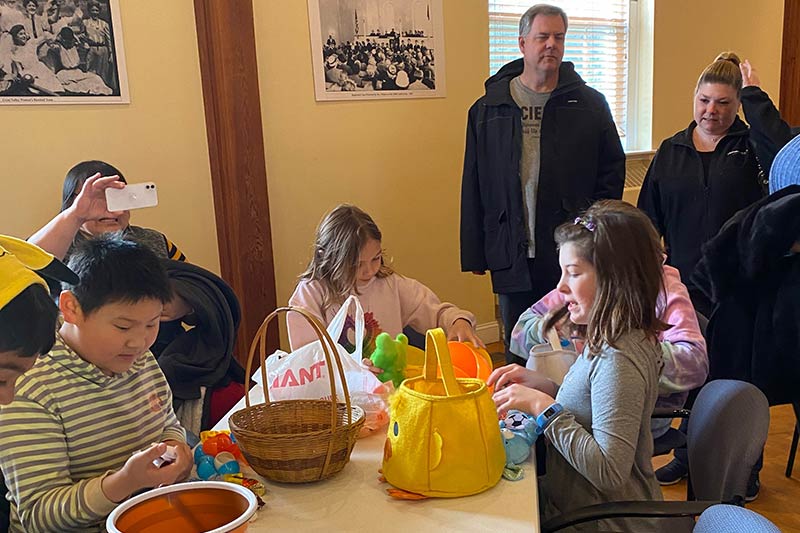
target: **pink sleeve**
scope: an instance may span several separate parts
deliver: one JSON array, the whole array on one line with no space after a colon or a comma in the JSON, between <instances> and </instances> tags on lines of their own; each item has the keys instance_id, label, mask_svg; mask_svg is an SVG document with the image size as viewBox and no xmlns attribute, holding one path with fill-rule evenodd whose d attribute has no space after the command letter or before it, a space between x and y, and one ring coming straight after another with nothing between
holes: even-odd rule
<instances>
[{"instance_id":1,"label":"pink sleeve","mask_svg":"<svg viewBox=\"0 0 800 533\"><path fill-rule=\"evenodd\" d=\"M297 286L289 301L290 306L302 307L309 311L325 325L328 323L322 315L322 293L317 282L300 281ZM305 318L297 313L289 312L286 317L288 334L291 350L294 350L319 339Z\"/></svg>"},{"instance_id":2,"label":"pink sleeve","mask_svg":"<svg viewBox=\"0 0 800 533\"><path fill-rule=\"evenodd\" d=\"M473 314L459 308L450 302L442 302L432 290L420 282L414 279L395 274L395 280L398 285L398 296L400 300L401 316L403 327L409 326L422 333L432 328L439 327L443 328L446 333L455 321L462 318L468 321L474 328L476 319Z\"/></svg>"},{"instance_id":3,"label":"pink sleeve","mask_svg":"<svg viewBox=\"0 0 800 533\"><path fill-rule=\"evenodd\" d=\"M706 343L700 331L696 313L689 297L687 287L681 282L678 270L665 264L664 269L664 282L666 293L666 302L663 309L659 314L659 318L671 327L660 334L665 366L659 384L661 394L687 391L702 386L705 382L708 372L708 361ZM661 300L659 306L665 303Z\"/></svg>"},{"instance_id":4,"label":"pink sleeve","mask_svg":"<svg viewBox=\"0 0 800 533\"><path fill-rule=\"evenodd\" d=\"M565 303L565 299L562 293L557 290L559 289L553 289L539 300L531 306L531 310L538 315L543 316L547 314L551 310L562 307Z\"/></svg>"},{"instance_id":5,"label":"pink sleeve","mask_svg":"<svg viewBox=\"0 0 800 533\"><path fill-rule=\"evenodd\" d=\"M550 310L562 307L565 301L563 295L556 288L547 294L520 315L511 333L509 351L527 360L531 349L535 346L547 342L543 330L543 318Z\"/></svg>"}]
</instances>

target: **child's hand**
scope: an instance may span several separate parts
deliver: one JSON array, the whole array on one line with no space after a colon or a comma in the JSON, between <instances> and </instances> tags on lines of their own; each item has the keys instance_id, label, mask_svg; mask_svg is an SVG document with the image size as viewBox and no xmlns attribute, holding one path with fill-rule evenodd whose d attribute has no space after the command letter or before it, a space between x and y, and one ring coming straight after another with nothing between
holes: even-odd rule
<instances>
[{"instance_id":1,"label":"child's hand","mask_svg":"<svg viewBox=\"0 0 800 533\"><path fill-rule=\"evenodd\" d=\"M497 391L515 384L532 389L543 391L549 395L554 396L558 390L556 384L538 372L528 369L516 364L509 364L494 370L490 375L487 381L487 386L492 387Z\"/></svg>"},{"instance_id":2,"label":"child's hand","mask_svg":"<svg viewBox=\"0 0 800 533\"><path fill-rule=\"evenodd\" d=\"M153 461L167 451L167 444L163 443L153 444L147 449L135 453L129 458L121 469L103 478L101 485L102 490L108 499L114 502L121 502L140 490L166 484L172 484L178 479L180 471L175 463L158 468Z\"/></svg>"},{"instance_id":3,"label":"child's hand","mask_svg":"<svg viewBox=\"0 0 800 533\"><path fill-rule=\"evenodd\" d=\"M527 387L516 383L495 391L492 397L500 417L505 417L509 410L515 409L536 417L555 401L551 396L539 390Z\"/></svg>"},{"instance_id":4,"label":"child's hand","mask_svg":"<svg viewBox=\"0 0 800 533\"><path fill-rule=\"evenodd\" d=\"M384 372L384 370L379 367L375 366L369 358L363 358L362 360L362 364L370 371L374 374L378 375Z\"/></svg>"},{"instance_id":5,"label":"child's hand","mask_svg":"<svg viewBox=\"0 0 800 533\"><path fill-rule=\"evenodd\" d=\"M191 450L185 442L173 440L165 440L163 443L176 448L178 458L171 464L161 468L175 468L177 472L177 476L176 481L183 481L187 479L191 473L194 462Z\"/></svg>"},{"instance_id":6,"label":"child's hand","mask_svg":"<svg viewBox=\"0 0 800 533\"><path fill-rule=\"evenodd\" d=\"M459 318L453 322L452 326L448 329L448 340L456 340L460 342L469 342L478 347L485 348L485 345L477 335L472 325L467 319Z\"/></svg>"}]
</instances>

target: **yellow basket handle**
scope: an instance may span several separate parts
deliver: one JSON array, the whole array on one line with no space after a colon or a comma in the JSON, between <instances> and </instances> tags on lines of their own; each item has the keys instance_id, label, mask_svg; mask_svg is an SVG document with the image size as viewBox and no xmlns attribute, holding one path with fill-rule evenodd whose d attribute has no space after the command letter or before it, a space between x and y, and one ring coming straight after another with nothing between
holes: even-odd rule
<instances>
[{"instance_id":1,"label":"yellow basket handle","mask_svg":"<svg viewBox=\"0 0 800 533\"><path fill-rule=\"evenodd\" d=\"M303 316L310 325L319 338L328 369L329 381L331 392L331 428L336 428L337 408L337 398L334 373L333 374L334 362L343 389L347 415L348 424L352 424L352 412L350 395L340 358L336 345L325 328L316 317L304 308L291 306L285 306L276 309L266 317L257 331L251 344L246 367L245 384L245 400L247 408L251 407L249 395L252 366L256 351L258 349L262 381L265 398L265 402L269 403L269 386L266 368L266 348L267 330L270 322L281 313L296 312Z\"/></svg>"},{"instance_id":2,"label":"yellow basket handle","mask_svg":"<svg viewBox=\"0 0 800 533\"><path fill-rule=\"evenodd\" d=\"M436 328L427 331L426 335L425 352L424 377L425 381L438 381L437 374L437 368L441 369L441 374L447 396L454 396L462 394L461 387L456 379L445 334L442 328Z\"/></svg>"}]
</instances>

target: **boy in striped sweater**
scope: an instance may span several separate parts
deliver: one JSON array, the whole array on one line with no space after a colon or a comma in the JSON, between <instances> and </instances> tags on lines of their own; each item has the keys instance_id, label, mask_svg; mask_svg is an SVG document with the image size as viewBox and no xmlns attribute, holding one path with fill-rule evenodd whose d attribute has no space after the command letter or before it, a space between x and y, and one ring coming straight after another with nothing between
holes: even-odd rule
<instances>
[{"instance_id":1,"label":"boy in striped sweater","mask_svg":"<svg viewBox=\"0 0 800 533\"><path fill-rule=\"evenodd\" d=\"M191 470L192 461L185 435L172 410L172 397L165 379L149 349L157 335L162 307L171 297L168 279L159 259L144 246L112 236L87 241L70 259L69 265L81 280L75 285L66 284L58 302L63 318L54 347L18 380L14 403L0 409L0 468L8 486L11 505L11 532L100 531L105 518L116 505L140 490L185 479ZM152 461L164 453L168 444L177 448L178 460L158 469Z\"/></svg>"}]
</instances>

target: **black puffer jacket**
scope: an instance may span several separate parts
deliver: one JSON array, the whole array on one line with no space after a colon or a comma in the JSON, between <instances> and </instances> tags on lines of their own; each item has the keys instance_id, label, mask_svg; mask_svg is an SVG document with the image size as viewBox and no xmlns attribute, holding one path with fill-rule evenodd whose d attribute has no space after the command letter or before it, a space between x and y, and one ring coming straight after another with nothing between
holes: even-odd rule
<instances>
[{"instance_id":1,"label":"black puffer jacket","mask_svg":"<svg viewBox=\"0 0 800 533\"><path fill-rule=\"evenodd\" d=\"M692 278L700 289L715 303L715 309L710 319L707 331L710 370L709 379L738 379L753 383L765 393L772 405L791 402L800 399L800 294L800 255L788 253L792 244L800 240L800 185L792 185L773 194L736 214L703 249L703 255Z\"/></svg>"},{"instance_id":2,"label":"black puffer jacket","mask_svg":"<svg viewBox=\"0 0 800 533\"><path fill-rule=\"evenodd\" d=\"M486 93L469 109L461 197L461 271L491 271L494 293L507 293L530 290L531 285L527 261L527 241L519 167L522 147L521 111L511 96L509 82L523 72L523 59L518 59L504 66L485 83ZM586 85L568 61L560 66L558 84L544 108L541 129L541 158L536 210L536 261L544 261L557 277L558 265L553 233L556 227L600 198L621 198L624 185L625 157L608 105L602 94Z\"/></svg>"}]
</instances>

